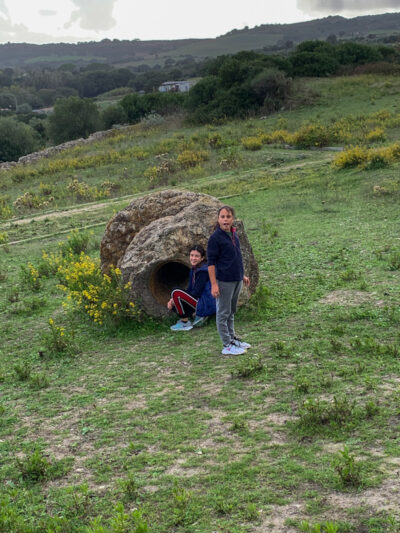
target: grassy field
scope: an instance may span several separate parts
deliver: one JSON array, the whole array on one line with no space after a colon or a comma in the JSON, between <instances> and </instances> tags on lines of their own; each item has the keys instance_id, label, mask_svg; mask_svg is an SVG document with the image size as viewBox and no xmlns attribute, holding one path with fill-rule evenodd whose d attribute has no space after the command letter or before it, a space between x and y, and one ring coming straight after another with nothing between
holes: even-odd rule
<instances>
[{"instance_id":1,"label":"grassy field","mask_svg":"<svg viewBox=\"0 0 400 533\"><path fill-rule=\"evenodd\" d=\"M283 129L295 133L306 123L332 124L336 116L354 125L348 130L357 142L377 126L376 111L391 116L380 123L386 134L379 146L391 145L397 138L398 79L366 77L303 82L295 107L272 117L201 128L187 127L179 120L156 123L150 121L28 167L1 173L0 284L4 297L1 301L0 402L0 531L20 533L225 532L317 532L394 533L400 531L400 458L399 435L400 405L400 193L399 162L339 170L332 165L337 152L286 148L279 143L246 150L241 139ZM66 250L79 231L89 257L98 258L100 241L109 217L136 197L168 186L212 194L232 204L245 225L261 270L257 297L237 314L237 332L253 345L243 357L222 358L214 321L188 333L172 333L170 322L142 318L107 328L94 325L86 316L64 308L65 295L58 287L61 278L43 259L42 252L57 254L60 240ZM12 205L29 192L31 205Z\"/></svg>"}]
</instances>

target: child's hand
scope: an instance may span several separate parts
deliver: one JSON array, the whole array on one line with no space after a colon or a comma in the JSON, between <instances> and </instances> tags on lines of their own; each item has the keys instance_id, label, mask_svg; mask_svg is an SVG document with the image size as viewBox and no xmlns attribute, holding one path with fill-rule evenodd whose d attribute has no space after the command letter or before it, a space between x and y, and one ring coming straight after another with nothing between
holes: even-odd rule
<instances>
[{"instance_id":1,"label":"child's hand","mask_svg":"<svg viewBox=\"0 0 400 533\"><path fill-rule=\"evenodd\" d=\"M250 279L246 276L244 276L243 279L243 281L246 287L248 287L250 284Z\"/></svg>"},{"instance_id":2,"label":"child's hand","mask_svg":"<svg viewBox=\"0 0 400 533\"><path fill-rule=\"evenodd\" d=\"M167 308L170 310L172 310L174 306L173 300L172 298L168 301L167 306Z\"/></svg>"}]
</instances>

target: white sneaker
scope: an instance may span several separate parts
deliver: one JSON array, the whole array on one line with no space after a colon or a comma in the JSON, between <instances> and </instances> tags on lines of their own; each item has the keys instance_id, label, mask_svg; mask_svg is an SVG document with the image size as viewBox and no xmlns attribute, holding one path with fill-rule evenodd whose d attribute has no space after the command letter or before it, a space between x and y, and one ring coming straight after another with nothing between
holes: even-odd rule
<instances>
[{"instance_id":1,"label":"white sneaker","mask_svg":"<svg viewBox=\"0 0 400 533\"><path fill-rule=\"evenodd\" d=\"M239 339L238 337L234 337L232 344L233 344L238 347L243 349L246 350L249 348L251 348L251 344L248 343Z\"/></svg>"},{"instance_id":2,"label":"white sneaker","mask_svg":"<svg viewBox=\"0 0 400 533\"><path fill-rule=\"evenodd\" d=\"M242 348L237 346L232 343L228 345L223 347L223 351L222 349L221 354L226 355L240 355L244 353L245 351L246 350Z\"/></svg>"},{"instance_id":3,"label":"white sneaker","mask_svg":"<svg viewBox=\"0 0 400 533\"><path fill-rule=\"evenodd\" d=\"M180 320L175 324L169 328L173 331L188 331L192 329L193 328L192 324L190 320L186 321Z\"/></svg>"}]
</instances>

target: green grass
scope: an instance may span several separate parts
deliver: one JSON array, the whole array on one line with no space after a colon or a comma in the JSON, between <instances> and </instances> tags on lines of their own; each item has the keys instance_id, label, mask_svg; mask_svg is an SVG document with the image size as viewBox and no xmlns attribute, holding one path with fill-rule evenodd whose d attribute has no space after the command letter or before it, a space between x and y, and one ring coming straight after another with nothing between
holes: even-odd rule
<instances>
[{"instance_id":1,"label":"green grass","mask_svg":"<svg viewBox=\"0 0 400 533\"><path fill-rule=\"evenodd\" d=\"M168 321L146 320L106 331L62 309L63 296L53 275L40 278L40 291L34 292L21 282L21 265L40 265L42 250L55 251L71 229L92 226L88 254L96 256L105 225L114 212L128 203L130 199L108 199L103 207L92 210L65 196L63 217L39 219L19 226L17 219L2 223L10 241L23 241L0 248L0 284L4 297L0 303L0 388L0 476L0 530L14 532L97 532L142 531L163 532L201 532L306 531L397 532L400 524L397 501L399 448L400 383L399 328L400 271L396 262L400 221L398 192L377 196L372 188L387 181L398 181L398 165L377 171L335 170L330 166L331 153L266 148L248 155L237 167L223 170L218 164L218 152L210 150L210 161L201 176L183 172L180 187L229 198L245 226L261 270L258 299L237 314L237 331L254 346L242 359L222 358L214 321L183 336L170 331ZM209 134L210 128L135 130L112 149L133 143L152 146L164 139ZM51 316L73 334L80 353L51 355L42 342ZM252 120L213 128L232 141L260 127L265 121ZM94 185L104 179L105 167L79 170ZM28 182L17 184L5 177L2 195L18 194ZM107 150L101 143L78 150L79 155ZM307 107L287 115L288 121L304 120ZM62 183L63 175L42 175L37 179ZM133 161L130 185L142 178ZM28 220L43 211L24 213ZM76 157L75 152L62 154L63 158ZM144 181L137 195L147 192Z\"/></svg>"}]
</instances>

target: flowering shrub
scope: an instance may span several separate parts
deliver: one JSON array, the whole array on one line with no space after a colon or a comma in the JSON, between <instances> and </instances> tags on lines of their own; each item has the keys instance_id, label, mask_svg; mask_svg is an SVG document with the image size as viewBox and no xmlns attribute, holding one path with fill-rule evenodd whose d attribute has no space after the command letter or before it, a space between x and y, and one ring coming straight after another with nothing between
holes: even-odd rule
<instances>
[{"instance_id":1,"label":"flowering shrub","mask_svg":"<svg viewBox=\"0 0 400 533\"><path fill-rule=\"evenodd\" d=\"M34 209L46 207L55 199L52 197L48 198L48 200L44 201L37 195L30 192L25 192L21 197L17 198L13 204L17 209Z\"/></svg>"},{"instance_id":2,"label":"flowering shrub","mask_svg":"<svg viewBox=\"0 0 400 533\"><path fill-rule=\"evenodd\" d=\"M6 220L12 217L13 213L12 207L8 205L2 204L0 201L0 219L2 220Z\"/></svg>"},{"instance_id":3,"label":"flowering shrub","mask_svg":"<svg viewBox=\"0 0 400 533\"><path fill-rule=\"evenodd\" d=\"M241 139L242 146L247 150L254 151L262 149L263 141L261 137L262 136L253 136L249 137L246 137Z\"/></svg>"},{"instance_id":4,"label":"flowering shrub","mask_svg":"<svg viewBox=\"0 0 400 533\"><path fill-rule=\"evenodd\" d=\"M367 159L365 165L365 167L369 169L374 168L384 168L390 165L394 160L390 152L387 148L382 148L380 149L371 149L367 151Z\"/></svg>"},{"instance_id":5,"label":"flowering shrub","mask_svg":"<svg viewBox=\"0 0 400 533\"><path fill-rule=\"evenodd\" d=\"M8 242L8 233L6 232L0 232L0 244L7 244Z\"/></svg>"},{"instance_id":6,"label":"flowering shrub","mask_svg":"<svg viewBox=\"0 0 400 533\"><path fill-rule=\"evenodd\" d=\"M67 187L67 190L78 200L95 200L105 198L110 196L110 192L108 189L100 190L95 187L91 187L85 182L81 182L76 178L74 178Z\"/></svg>"},{"instance_id":7,"label":"flowering shrub","mask_svg":"<svg viewBox=\"0 0 400 533\"><path fill-rule=\"evenodd\" d=\"M131 283L123 283L120 269L111 267L109 274L101 274L99 261L91 258L82 252L77 260L72 254L62 262L58 268L58 272L61 282L59 286L67 295L66 307L70 306L84 312L97 324L117 324L128 318L138 318L139 312L134 303L129 300L128 290Z\"/></svg>"},{"instance_id":8,"label":"flowering shrub","mask_svg":"<svg viewBox=\"0 0 400 533\"><path fill-rule=\"evenodd\" d=\"M56 325L54 319L50 317L49 322L50 332L45 332L42 337L44 345L46 349L49 353L54 355L61 354L67 354L71 355L77 352L77 348L75 344L74 335L74 331L66 330L65 327Z\"/></svg>"},{"instance_id":9,"label":"flowering shrub","mask_svg":"<svg viewBox=\"0 0 400 533\"><path fill-rule=\"evenodd\" d=\"M178 155L177 160L178 164L185 169L199 165L200 163L209 159L208 153L204 151L200 150L197 151L185 149Z\"/></svg>"},{"instance_id":10,"label":"flowering shrub","mask_svg":"<svg viewBox=\"0 0 400 533\"><path fill-rule=\"evenodd\" d=\"M301 127L293 136L293 144L298 147L302 148L313 147L323 147L328 145L331 139L328 128L320 124L310 124Z\"/></svg>"},{"instance_id":11,"label":"flowering shrub","mask_svg":"<svg viewBox=\"0 0 400 533\"><path fill-rule=\"evenodd\" d=\"M221 135L220 133L209 133L208 136L207 140L208 144L211 148L218 149L223 147L227 145L224 139ZM193 135L192 138L193 140Z\"/></svg>"},{"instance_id":12,"label":"flowering shrub","mask_svg":"<svg viewBox=\"0 0 400 533\"><path fill-rule=\"evenodd\" d=\"M40 274L37 268L30 262L26 265L21 265L20 276L22 283L29 287L32 291L39 291L41 285L40 278Z\"/></svg>"},{"instance_id":13,"label":"flowering shrub","mask_svg":"<svg viewBox=\"0 0 400 533\"><path fill-rule=\"evenodd\" d=\"M385 131L384 129L380 127L376 127L375 129L370 131L367 133L365 138L368 143L380 142L384 142L386 140L386 136Z\"/></svg>"},{"instance_id":14,"label":"flowering shrub","mask_svg":"<svg viewBox=\"0 0 400 533\"><path fill-rule=\"evenodd\" d=\"M340 169L351 167L359 166L365 163L367 159L367 150L359 146L355 146L341 153L334 159L333 166Z\"/></svg>"},{"instance_id":15,"label":"flowering shrub","mask_svg":"<svg viewBox=\"0 0 400 533\"><path fill-rule=\"evenodd\" d=\"M367 149L359 146L353 147L343 152L336 157L333 163L333 167L340 168L357 167L368 169L386 167L392 163L400 160L400 143L396 143L387 147Z\"/></svg>"}]
</instances>

